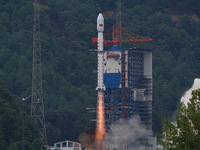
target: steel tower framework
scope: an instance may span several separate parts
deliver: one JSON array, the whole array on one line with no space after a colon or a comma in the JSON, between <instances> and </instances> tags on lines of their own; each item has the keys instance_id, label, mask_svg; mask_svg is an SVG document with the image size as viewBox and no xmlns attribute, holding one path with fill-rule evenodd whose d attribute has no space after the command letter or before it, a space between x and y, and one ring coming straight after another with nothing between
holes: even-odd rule
<instances>
[{"instance_id":1,"label":"steel tower framework","mask_svg":"<svg viewBox=\"0 0 200 150\"><path fill-rule=\"evenodd\" d=\"M44 140L47 140L46 129L45 121L44 106L43 100L42 81L42 77L41 58L41 48L40 29L40 0L35 0L33 4L34 8L34 19L33 38L33 53L32 72L32 91L31 110L31 115L35 121L36 124L38 128L39 132Z\"/></svg>"},{"instance_id":2,"label":"steel tower framework","mask_svg":"<svg viewBox=\"0 0 200 150\"><path fill-rule=\"evenodd\" d=\"M104 84L106 88L104 92L105 118L105 123L107 131L109 130L111 125L116 123L125 124L127 120L135 115L139 115L141 117L141 121L145 124L147 132L149 132L145 135L139 138L135 141L131 141L125 136L120 138L118 142L120 146L120 149L126 150L133 146L136 147L144 146L150 149L153 147L152 141L153 137L152 128L152 54L150 50L146 49L137 48L126 50L122 49L122 43L126 42L137 43L152 41L152 39L148 37L143 37L127 30L121 27L121 0L117 0L117 4L116 25L112 29L112 40L106 40L106 35L104 38L104 45L112 45L112 49L104 50L104 58L105 64L104 69ZM124 134L126 135L128 131L124 130ZM94 45L96 42L95 37L93 41ZM123 118L123 122L119 121Z\"/></svg>"},{"instance_id":3,"label":"steel tower framework","mask_svg":"<svg viewBox=\"0 0 200 150\"><path fill-rule=\"evenodd\" d=\"M125 104L121 103L122 95L127 91L117 88L108 88L108 89L104 91L105 103L104 101L105 107L106 129L108 130L111 124L112 124L117 120L121 118L122 118L121 113L119 113L118 109L123 110L123 105ZM116 18L116 26L120 26L121 28L121 0L117 0L116 5L117 5ZM115 38L121 39L121 30L116 30L113 26L112 32L112 36L113 40ZM119 49L122 50L122 43L119 43ZM121 63L125 62L124 61L123 57L121 60ZM124 87L124 86L125 83L121 85ZM124 51L122 51L122 54L124 54ZM123 76L125 75L120 74Z\"/></svg>"},{"instance_id":4,"label":"steel tower framework","mask_svg":"<svg viewBox=\"0 0 200 150\"><path fill-rule=\"evenodd\" d=\"M133 147L137 148L141 147L145 147L151 150L155 147L155 141L153 136L152 127L152 54L151 50L147 49L143 49L138 47L131 48L127 50L122 49L122 43L136 43L137 45L142 42L149 42L153 40L149 37L144 37L131 32L121 27L121 0L117 0L118 9L116 16L116 25L112 27L110 31L104 36L103 41L104 46L113 46L109 49L103 50L103 83L105 87L103 91L104 95L104 108L105 122L106 130L109 131L111 125L116 123L120 125L125 125L127 122L127 120L135 115L139 115L143 124L145 124L146 133L140 137L135 140L128 139L127 135L128 131L125 129L122 131L125 136L120 135L118 141L119 149L127 150ZM98 39L98 38L92 38L93 44L98 44ZM112 39L108 40L109 35L112 31Z\"/></svg>"}]
</instances>

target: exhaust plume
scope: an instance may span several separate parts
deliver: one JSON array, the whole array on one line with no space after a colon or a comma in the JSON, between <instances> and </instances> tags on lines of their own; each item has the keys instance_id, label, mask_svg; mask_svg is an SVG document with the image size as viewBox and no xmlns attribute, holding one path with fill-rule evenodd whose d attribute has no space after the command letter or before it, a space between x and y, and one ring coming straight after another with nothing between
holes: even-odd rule
<instances>
[{"instance_id":1,"label":"exhaust plume","mask_svg":"<svg viewBox=\"0 0 200 150\"><path fill-rule=\"evenodd\" d=\"M192 94L191 94L193 90L196 90L200 88L200 79L198 78L194 79L194 81L192 87L188 90L187 90L183 96L182 96L180 101L183 102L187 107L187 103L188 103L190 98L192 98Z\"/></svg>"},{"instance_id":2,"label":"exhaust plume","mask_svg":"<svg viewBox=\"0 0 200 150\"><path fill-rule=\"evenodd\" d=\"M97 118L96 127L96 131L95 140L96 150L103 150L103 142L105 135L105 125L104 110L104 101L103 92L99 91L98 94L97 112Z\"/></svg>"},{"instance_id":3,"label":"exhaust plume","mask_svg":"<svg viewBox=\"0 0 200 150\"><path fill-rule=\"evenodd\" d=\"M148 139L148 132L149 132L146 128L142 123L139 116L137 115L126 121L125 120L121 120L116 124L112 125L108 133L106 133L105 141L104 142L104 146L106 150L108 149L113 150L113 149L118 150L123 150L124 148L127 150L148 150L148 147L138 144L139 140L139 138L143 138L145 137L147 138L149 142L152 142L150 138Z\"/></svg>"}]
</instances>

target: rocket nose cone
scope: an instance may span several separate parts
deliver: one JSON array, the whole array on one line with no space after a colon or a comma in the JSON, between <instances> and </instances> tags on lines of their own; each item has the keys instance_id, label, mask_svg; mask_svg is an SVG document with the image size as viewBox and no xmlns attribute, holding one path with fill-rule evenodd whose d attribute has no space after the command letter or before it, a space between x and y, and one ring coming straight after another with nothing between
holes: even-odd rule
<instances>
[{"instance_id":1,"label":"rocket nose cone","mask_svg":"<svg viewBox=\"0 0 200 150\"><path fill-rule=\"evenodd\" d=\"M98 31L103 32L104 30L104 19L102 14L100 13L97 18L97 31L100 32Z\"/></svg>"},{"instance_id":2,"label":"rocket nose cone","mask_svg":"<svg viewBox=\"0 0 200 150\"><path fill-rule=\"evenodd\" d=\"M104 19L103 15L100 13L97 18L98 21L103 21Z\"/></svg>"}]
</instances>

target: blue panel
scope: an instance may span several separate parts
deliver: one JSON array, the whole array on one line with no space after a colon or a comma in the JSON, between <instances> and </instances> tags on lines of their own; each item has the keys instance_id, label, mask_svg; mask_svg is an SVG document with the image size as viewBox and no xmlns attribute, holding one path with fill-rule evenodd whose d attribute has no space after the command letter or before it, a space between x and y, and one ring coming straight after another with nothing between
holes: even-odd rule
<instances>
[{"instance_id":1,"label":"blue panel","mask_svg":"<svg viewBox=\"0 0 200 150\"><path fill-rule=\"evenodd\" d=\"M121 51L121 47L119 46L112 46L112 48L107 50L103 50L106 51Z\"/></svg>"},{"instance_id":2,"label":"blue panel","mask_svg":"<svg viewBox=\"0 0 200 150\"><path fill-rule=\"evenodd\" d=\"M104 84L106 87L107 88L118 88L120 83L120 73L105 73L104 76Z\"/></svg>"},{"instance_id":3,"label":"blue panel","mask_svg":"<svg viewBox=\"0 0 200 150\"><path fill-rule=\"evenodd\" d=\"M110 50L116 51L121 50L120 46L112 46L112 49Z\"/></svg>"}]
</instances>

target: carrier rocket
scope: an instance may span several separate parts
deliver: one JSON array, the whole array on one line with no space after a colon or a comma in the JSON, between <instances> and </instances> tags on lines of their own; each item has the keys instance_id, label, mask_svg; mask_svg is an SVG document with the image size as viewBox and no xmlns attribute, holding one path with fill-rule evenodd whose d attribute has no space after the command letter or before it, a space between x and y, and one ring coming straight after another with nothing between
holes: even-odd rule
<instances>
[{"instance_id":1,"label":"carrier rocket","mask_svg":"<svg viewBox=\"0 0 200 150\"><path fill-rule=\"evenodd\" d=\"M97 45L98 50L97 48L98 56L98 68L97 66L98 72L98 79L97 79L98 81L96 90L105 90L104 79L104 49L103 51L104 47L103 35L104 27L104 19L102 14L100 13L97 18L97 25L98 39L97 43L98 47Z\"/></svg>"}]
</instances>

